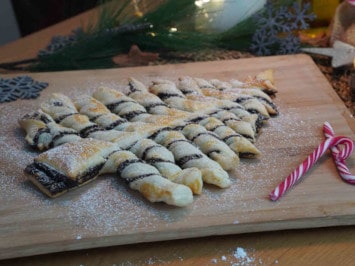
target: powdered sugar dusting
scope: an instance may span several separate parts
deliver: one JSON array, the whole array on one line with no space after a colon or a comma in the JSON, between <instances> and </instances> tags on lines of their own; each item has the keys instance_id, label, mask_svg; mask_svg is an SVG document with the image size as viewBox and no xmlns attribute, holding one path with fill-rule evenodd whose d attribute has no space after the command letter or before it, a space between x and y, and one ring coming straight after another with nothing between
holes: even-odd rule
<instances>
[{"instance_id":1,"label":"powdered sugar dusting","mask_svg":"<svg viewBox=\"0 0 355 266\"><path fill-rule=\"evenodd\" d=\"M298 152L304 145L288 147L291 139L296 137L300 138L314 134L314 129L305 121L300 118L294 110L285 110L280 103L280 116L270 119L267 126L263 128L256 144L263 154L258 160L242 159L239 167L232 175L233 183L231 188L222 190L207 186L201 195L195 198L195 201L188 211L174 210L148 203L138 195L133 192L124 185L116 183L116 179L112 177L96 180L94 185L90 185L90 189L82 189L77 193L75 199L69 196L67 201L63 199L57 200L51 203L47 200L42 204L51 209L53 204L59 204L61 210L67 213L70 222L74 224L78 234L85 236L81 231L109 234L119 232L129 226L133 230L154 229L155 220L160 221L173 222L179 213L191 213L210 217L211 212L204 212L203 206L206 206L206 202L211 202L221 213L226 210L239 210L238 214L246 211L245 217L234 217L231 223L236 225L248 219L248 213L258 211L270 189L275 182L274 178L281 178L278 167L273 167L280 163L287 163L287 157ZM8 196L12 198L26 195L27 199L37 204L43 200L31 185L27 183L22 171L37 153L33 151L22 152L26 147L23 138L23 134L11 118L2 117L3 126L7 123L11 125L0 139L2 145L7 151L6 159L12 162L11 167L16 163L16 171L13 178L8 177L10 170L1 172L2 190L11 191ZM270 152L270 142L277 143L278 157L267 156ZM316 143L315 139L308 139L310 146ZM24 114L14 110L19 116ZM16 138L12 137L16 131ZM284 136L276 139L275 136Z\"/></svg>"},{"instance_id":2,"label":"powdered sugar dusting","mask_svg":"<svg viewBox=\"0 0 355 266\"><path fill-rule=\"evenodd\" d=\"M75 224L78 233L80 232L84 235L89 232L98 232L103 235L107 234L111 234L115 232L122 232L129 227L130 229L148 228L152 226L154 222L154 215L150 215L147 212L145 219L140 218L141 213L143 213L145 201L142 199L138 199L129 195L129 193L123 184L119 185L115 177L108 177L108 176L96 181L95 185L88 190L81 194L73 201L62 203L67 205L69 220Z\"/></svg>"},{"instance_id":3,"label":"powdered sugar dusting","mask_svg":"<svg viewBox=\"0 0 355 266\"><path fill-rule=\"evenodd\" d=\"M238 246L233 249L228 250L226 251L222 250L218 250L218 253L222 253L224 254L219 257L214 258L210 261L214 264L222 264L223 262L223 265L227 263L230 265L237 266L248 266L261 265L265 265L265 263L262 259L257 257L255 254L255 250L245 248Z\"/></svg>"},{"instance_id":4,"label":"powdered sugar dusting","mask_svg":"<svg viewBox=\"0 0 355 266\"><path fill-rule=\"evenodd\" d=\"M258 137L256 145L262 152L262 156L256 160L242 159L239 167L231 173L232 187L225 189L220 189L206 185L201 195L195 197L193 204L185 208L177 208L157 203L149 203L138 193L128 188L126 184L113 175L100 177L84 187L68 193L57 199L48 199L29 182L23 172L25 166L29 164L38 153L28 148L24 140L24 133L17 124L17 119L23 115L38 108L38 102L49 93L50 87L38 101L23 101L23 108L18 108L19 104L14 103L0 106L0 125L2 132L0 139L0 146L3 150L0 155L1 162L0 177L0 197L5 210L20 210L12 216L18 220L30 219L21 230L15 233L18 237L36 222L53 223L53 239L71 240L75 242L97 237L125 235L132 235L137 236L149 232L178 230L188 225L192 228L202 226L201 221L207 226L220 224L222 215L225 218L223 222L236 228L260 216L260 211L269 203L267 196L276 184L288 174L288 168L292 169L293 162L288 158L297 154L308 154L319 142L322 138L321 132L317 134L311 121L299 116L296 110L283 105L277 98L276 102L280 110L280 115L275 118L271 118ZM243 250L236 250L215 259L216 263L228 261L235 263L258 263L247 250L245 257L241 256ZM67 95L74 98L85 93L89 94L100 85L105 85L116 88L120 85L113 83L105 83L101 81L89 80L87 89L71 89ZM11 224L7 221L8 217L0 217L0 224L7 224L12 229ZM145 263L160 263L160 258L153 258ZM25 211L26 218L20 213ZM281 164L288 167L277 167ZM293 141L296 137L300 141Z\"/></svg>"},{"instance_id":5,"label":"powdered sugar dusting","mask_svg":"<svg viewBox=\"0 0 355 266\"><path fill-rule=\"evenodd\" d=\"M238 168L233 172L231 172L232 185L229 189L222 190L211 187L207 187L199 197L194 202L192 209L198 213L201 208L208 202L212 202L215 207L213 212L217 212L221 215L230 215L231 219L230 223L236 225L242 224L249 221L254 218L259 219L262 211L265 207L270 208L269 204L268 196L274 186L292 171L294 166L299 162L289 159L296 155L303 154L307 155L314 149L323 138L321 131L315 135L314 125L309 121L302 119L295 110L287 108L280 103L276 103L280 106L280 115L270 119L262 130L256 142L256 146L261 150L262 154L258 159L242 159ZM211 213L205 212L199 215L210 217ZM298 138L300 141L293 141Z\"/></svg>"},{"instance_id":6,"label":"powdered sugar dusting","mask_svg":"<svg viewBox=\"0 0 355 266\"><path fill-rule=\"evenodd\" d=\"M234 253L234 257L239 261L239 265L249 265L254 262L254 258L253 257L249 257L245 249L241 247L237 247Z\"/></svg>"}]
</instances>

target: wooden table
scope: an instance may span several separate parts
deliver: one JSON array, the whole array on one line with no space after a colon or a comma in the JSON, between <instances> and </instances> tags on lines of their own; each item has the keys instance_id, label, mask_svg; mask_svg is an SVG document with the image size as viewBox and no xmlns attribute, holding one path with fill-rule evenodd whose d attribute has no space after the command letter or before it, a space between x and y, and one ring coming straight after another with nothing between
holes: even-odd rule
<instances>
[{"instance_id":1,"label":"wooden table","mask_svg":"<svg viewBox=\"0 0 355 266\"><path fill-rule=\"evenodd\" d=\"M337 227L255 233L200 238L148 243L127 245L51 254L0 261L0 265L145 265L162 265L166 264L173 265L183 264L190 265L230 265L234 263L238 265L355 265L355 226ZM73 29L79 26L92 15L94 11L90 11L4 46L0 48L0 63L34 57L39 49L44 48L53 35L67 34Z\"/></svg>"}]
</instances>

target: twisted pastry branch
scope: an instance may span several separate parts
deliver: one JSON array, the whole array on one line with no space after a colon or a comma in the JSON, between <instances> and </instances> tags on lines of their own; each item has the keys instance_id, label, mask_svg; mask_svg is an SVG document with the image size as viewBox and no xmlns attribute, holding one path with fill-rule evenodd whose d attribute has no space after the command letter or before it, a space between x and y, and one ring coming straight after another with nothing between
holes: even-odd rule
<instances>
[{"instance_id":1,"label":"twisted pastry branch","mask_svg":"<svg viewBox=\"0 0 355 266\"><path fill-rule=\"evenodd\" d=\"M143 112L144 107L136 102L132 102L133 100L119 92L111 89L101 87L92 95L98 100L105 105L110 108L112 112L116 113L121 116L132 118L133 121L145 121L149 119L150 123L139 122L136 122L124 127L124 131L131 131L142 130L140 131L150 132L148 136L152 139L162 131L173 130L174 128L171 123L167 124L163 124L159 117ZM229 170L237 165L239 161L238 157L225 143L221 141L213 134L208 133L206 129L201 126L197 125L195 127L199 127L199 132L196 133L182 130L182 131L189 140L193 141L202 151L220 164L225 170ZM198 139L203 136L208 142L202 142ZM121 103L127 103L129 100L131 105L127 106ZM178 126L184 127L184 124ZM151 124L152 120L155 124Z\"/></svg>"},{"instance_id":2,"label":"twisted pastry branch","mask_svg":"<svg viewBox=\"0 0 355 266\"><path fill-rule=\"evenodd\" d=\"M90 137L106 140L117 143L122 147L131 151L143 160L156 167L162 175L175 182L187 185L191 188L194 194L200 194L202 190L202 183L201 172L196 168L187 168L182 170L179 166L175 164L175 160L173 154L163 146L150 139L145 138L136 132L126 132L114 130L110 130L106 131L99 131L91 133ZM82 96L76 100L75 105L77 109L81 114L85 115L94 122L98 122L98 125L104 127L110 125L116 124L115 121L122 121L122 118L112 113L101 103L95 99L89 96ZM133 141L129 141L132 136L136 136Z\"/></svg>"},{"instance_id":3,"label":"twisted pastry branch","mask_svg":"<svg viewBox=\"0 0 355 266\"><path fill-rule=\"evenodd\" d=\"M229 127L224 124L223 122L216 118L199 112L197 114L193 114L168 107L159 97L149 92L143 84L134 78L129 78L129 91L127 95L135 100L145 108L151 114L157 115L150 118L146 118L145 121L155 123L159 122L183 129L183 127L194 122L199 124L206 128L206 130L214 133L232 149L237 154L242 157L254 157L260 154L259 150L246 138ZM221 115L221 117L228 115L226 111L221 110L214 114L217 115ZM254 134L253 130L248 128L249 136ZM228 123L233 123L233 119L229 116L227 117L230 118ZM177 119L171 119L172 116ZM238 127L239 131L242 128Z\"/></svg>"},{"instance_id":4,"label":"twisted pastry branch","mask_svg":"<svg viewBox=\"0 0 355 266\"><path fill-rule=\"evenodd\" d=\"M156 168L144 162L131 152L122 150L117 143L110 142L89 138L83 139L73 133L70 129L66 129L59 139L56 133L66 128L55 123L50 116L40 111L34 113L26 115L19 121L21 125L27 133L26 139L31 140L32 145L39 145L39 147L50 147L60 145L41 154L35 158L33 163L27 166L25 171L29 174L29 179L43 192L51 197L56 197L70 190L81 186L96 179L101 174L117 174L129 184L130 188L137 190L146 198L152 202L164 202L168 204L182 207L192 203L193 198L191 189L187 186L175 183L161 176ZM49 130L44 130L47 125L51 126ZM68 135L75 138L67 138ZM72 132L67 135L66 132ZM58 143L54 140L60 140Z\"/></svg>"},{"instance_id":5,"label":"twisted pastry branch","mask_svg":"<svg viewBox=\"0 0 355 266\"><path fill-rule=\"evenodd\" d=\"M257 114L253 115L248 112L239 104L232 102L227 102L227 104L222 104L218 107L211 101L202 100L200 101L187 99L181 91L171 82L163 80L155 81L149 89L150 92L156 95L170 107L173 108L189 112L199 112L206 115L215 117L215 118L219 119L238 133L253 141L255 140L256 134L260 120Z\"/></svg>"},{"instance_id":6,"label":"twisted pastry branch","mask_svg":"<svg viewBox=\"0 0 355 266\"><path fill-rule=\"evenodd\" d=\"M156 167L162 175L174 182L182 183L190 187L195 194L200 194L203 185L200 171L196 168L182 169L175 164L173 156L169 150L162 146L157 144L151 140L145 139L141 134L124 132L118 131L113 129L107 131L100 125L89 120L89 117L93 117L95 121L98 120L102 122L106 119L104 125L109 125L110 127L118 121L122 124L122 119L116 116L109 115L109 111L95 100L90 97L86 96L81 97L82 109L88 116L83 114L79 114L73 102L67 96L60 94L53 94L49 101L41 105L42 109L55 119L61 119L60 124L66 127L74 129L83 137L89 137L114 142L119 145L122 149L128 149L132 151L142 159ZM107 119L113 119L108 122ZM126 120L123 122L129 124Z\"/></svg>"}]
</instances>

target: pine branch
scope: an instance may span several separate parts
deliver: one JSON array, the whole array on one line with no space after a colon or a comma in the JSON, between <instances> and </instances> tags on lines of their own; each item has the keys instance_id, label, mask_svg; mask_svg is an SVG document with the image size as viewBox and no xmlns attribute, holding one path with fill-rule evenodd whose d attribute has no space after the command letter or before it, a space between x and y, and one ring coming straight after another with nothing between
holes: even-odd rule
<instances>
[{"instance_id":1,"label":"pine branch","mask_svg":"<svg viewBox=\"0 0 355 266\"><path fill-rule=\"evenodd\" d=\"M17 61L2 63L0 63L0 68L8 70L23 70L27 68L24 66L21 67L21 65L26 65L32 63L38 62L38 58L29 58L31 59L26 59Z\"/></svg>"},{"instance_id":2,"label":"pine branch","mask_svg":"<svg viewBox=\"0 0 355 266\"><path fill-rule=\"evenodd\" d=\"M195 30L194 19L199 11L195 5L195 0L177 0L149 1L147 13L140 17L133 7L130 0L113 0L103 2L101 11L96 23L89 23L86 28L73 37L73 41L69 38L69 42L59 45L59 50L51 51L40 57L27 68L32 71L44 71L79 69L103 68L114 67L112 57L128 52L132 45L136 45L145 52L156 52L160 53L175 52L189 52L201 49L219 48L243 51L249 50L255 30L257 26L253 18L249 18L236 25L228 31L220 33L202 33ZM272 0L278 5L290 4L292 0Z\"/></svg>"}]
</instances>

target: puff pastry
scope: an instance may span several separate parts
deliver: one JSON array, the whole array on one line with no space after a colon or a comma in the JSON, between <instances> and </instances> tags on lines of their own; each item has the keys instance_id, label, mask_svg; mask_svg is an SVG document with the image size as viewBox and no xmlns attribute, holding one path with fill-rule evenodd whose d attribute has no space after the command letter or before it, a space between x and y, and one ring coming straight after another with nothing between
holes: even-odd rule
<instances>
[{"instance_id":1,"label":"puff pastry","mask_svg":"<svg viewBox=\"0 0 355 266\"><path fill-rule=\"evenodd\" d=\"M275 96L278 91L274 83L274 73L273 69L268 69L264 71L259 73L255 76L253 77L249 77L243 82L239 82L239 84L242 83L242 87L245 88L255 87L263 91L272 97L276 97ZM229 81L233 84L235 84L236 80Z\"/></svg>"},{"instance_id":2,"label":"puff pastry","mask_svg":"<svg viewBox=\"0 0 355 266\"><path fill-rule=\"evenodd\" d=\"M121 150L116 144L104 141L88 138L75 142L67 143L47 151L41 154L35 158L33 163L29 165L26 169L31 181L50 197L55 197L60 195L71 189L75 188L95 179L100 174L109 174L116 173L128 183L131 188L137 190L146 198L152 202L164 202L171 205L178 206L185 206L191 204L193 200L192 191L186 186L174 183L160 175L157 169L147 164L140 160L131 152Z\"/></svg>"},{"instance_id":3,"label":"puff pastry","mask_svg":"<svg viewBox=\"0 0 355 266\"><path fill-rule=\"evenodd\" d=\"M122 93L116 90L113 90L106 87L100 87L93 93L93 97L102 103L112 112L127 120L132 121L138 121L147 115L146 109L141 105L131 98L126 96Z\"/></svg>"},{"instance_id":4,"label":"puff pastry","mask_svg":"<svg viewBox=\"0 0 355 266\"><path fill-rule=\"evenodd\" d=\"M239 158L225 143L220 140L214 135L209 133L201 126L196 124L195 126L190 125L189 128L194 128L194 131L198 129L197 134L191 133L191 130L181 130L184 135L198 146L199 146L202 151L210 157L218 162L225 170L229 170L232 168L237 166L239 162ZM126 131L134 131L140 129L150 133L149 138L162 131L167 130L173 130L172 124L162 124L159 117L150 115L144 116L147 118L149 117L154 119L154 125L140 124L140 125L136 123L125 128ZM127 96L118 95L111 91L113 90L105 89L100 88L100 98L104 98L108 95L115 95L116 101L120 101L121 98L125 99ZM144 121L145 121L145 118L140 118ZM132 107L134 113L134 107ZM205 141L201 141L202 138Z\"/></svg>"},{"instance_id":5,"label":"puff pastry","mask_svg":"<svg viewBox=\"0 0 355 266\"><path fill-rule=\"evenodd\" d=\"M250 113L247 112L241 107L239 105L232 102L228 103L230 105L222 107L216 109L214 102L204 101L199 101L186 99L182 93L177 88L170 84L166 83L158 83L156 82L148 89L153 93L159 96L163 94L166 96L162 100L166 103L171 107L185 111L194 112L199 112L203 114L216 117L222 121L229 121L221 116L223 111L223 114L228 114L234 118L233 123L229 122L229 126L233 124L233 130L242 135L247 137L252 140L256 139L255 138L255 132L257 127L258 117L254 116L254 120L250 119L246 121L239 117L244 115L246 117L251 117ZM173 93L179 91L178 95Z\"/></svg>"},{"instance_id":6,"label":"puff pastry","mask_svg":"<svg viewBox=\"0 0 355 266\"><path fill-rule=\"evenodd\" d=\"M169 80L159 79L154 80L149 88L134 78L128 78L128 93L124 93L104 87L98 88L92 96L84 95L72 101L69 97L61 94L53 94L49 100L41 104L40 109L24 116L19 120L19 124L26 132L26 140L30 146L40 150L50 149L36 157L33 163L25 167L31 181L50 197L56 197L70 190L90 182L102 174L116 174L127 182L131 188L137 190L151 202L163 202L176 206L186 206L192 202L194 194L201 194L203 183L213 184L224 189L232 184L227 172L238 165L239 157L254 158L261 153L253 144L263 123L272 115L276 115L278 111L270 96L274 96L276 92L270 72L266 72L244 82L234 81L226 82L215 79L207 80L198 78L184 77L180 78L177 84Z\"/></svg>"},{"instance_id":7,"label":"puff pastry","mask_svg":"<svg viewBox=\"0 0 355 266\"><path fill-rule=\"evenodd\" d=\"M145 138L140 134L136 132L126 132L114 130L108 130L110 131L96 132L93 133L89 136L117 143L124 149L128 149L138 156L139 158L156 167L162 175L175 182L187 185L191 188L194 194L201 194L203 184L202 181L201 172L196 168L182 169L178 166L175 163L173 154L166 148L154 142L153 140ZM86 96L76 99L75 104L81 114L85 115L92 119L101 121L100 116L105 117L105 120L109 119L107 115L109 111L104 105L92 97ZM113 117L111 118L115 121L120 118L117 116L119 118Z\"/></svg>"},{"instance_id":8,"label":"puff pastry","mask_svg":"<svg viewBox=\"0 0 355 266\"><path fill-rule=\"evenodd\" d=\"M158 143L166 147L174 154L175 160L182 168L186 168L195 167L201 170L202 176L204 182L215 185L219 187L224 188L229 187L231 184L228 173L223 170L218 163L210 159L204 154L195 146L190 143L180 132L176 131L163 131L156 136L154 140Z\"/></svg>"},{"instance_id":9,"label":"puff pastry","mask_svg":"<svg viewBox=\"0 0 355 266\"><path fill-rule=\"evenodd\" d=\"M245 83L239 84L241 83L236 82L236 80L229 82L222 81L217 79L213 79L208 81L214 86L214 88L219 90L228 95L229 94L243 94L248 95L254 97L259 100L262 104L264 104L270 114L277 114L277 108L272 99L268 94L261 89L256 87L245 87Z\"/></svg>"},{"instance_id":10,"label":"puff pastry","mask_svg":"<svg viewBox=\"0 0 355 266\"><path fill-rule=\"evenodd\" d=\"M278 113L277 106L273 102L271 98L265 93L262 90L254 88L238 88L227 82L224 82L217 79L213 79L208 82L214 87L205 88L201 91L206 95L208 95L213 92L211 90L215 89L219 91L217 95L218 99L228 100L238 102L238 99L244 95L250 96L254 98L264 105L267 111L271 115L277 115Z\"/></svg>"},{"instance_id":11,"label":"puff pastry","mask_svg":"<svg viewBox=\"0 0 355 266\"><path fill-rule=\"evenodd\" d=\"M98 141L91 139L81 139L78 141L64 144L55 148L49 150L41 154L35 158L33 163L27 166L25 170L29 175L29 179L42 191L50 197L55 197L61 195L69 190L80 186L95 179L99 174L105 163L109 154L119 148L107 142Z\"/></svg>"},{"instance_id":12,"label":"puff pastry","mask_svg":"<svg viewBox=\"0 0 355 266\"><path fill-rule=\"evenodd\" d=\"M59 94L53 94L49 102L54 102L54 97L57 102L62 102L62 106L71 106L72 109L66 111L72 115L70 115L61 120L61 125L71 128L79 132L82 137L89 137L108 141L116 143L123 149L134 149L135 153L140 155L140 150L148 148L143 145L144 141L142 134L124 132L113 130L102 130L100 126L90 121L89 117L99 120L100 115L105 116L108 111L105 107L93 98L86 96L81 97L76 103L80 110L89 116L74 112L78 109L73 110L75 106L67 96ZM203 184L202 180L201 173L198 169L183 170L172 162L164 158L166 156L173 157L167 149L161 146L159 148L160 154L144 153L144 160L156 167L162 175L173 181L178 183L182 182L190 187L195 194L201 194ZM50 104L46 104L46 111L54 116L56 116L52 109ZM58 111L57 105L54 110ZM114 122L118 119L114 118Z\"/></svg>"},{"instance_id":13,"label":"puff pastry","mask_svg":"<svg viewBox=\"0 0 355 266\"><path fill-rule=\"evenodd\" d=\"M213 132L232 149L235 153L239 155L239 157L246 158L254 158L260 155L260 152L254 144L250 141L248 139L237 133L229 127L227 126L219 120L213 117L211 117L201 120L200 124L204 126L208 130Z\"/></svg>"},{"instance_id":14,"label":"puff pastry","mask_svg":"<svg viewBox=\"0 0 355 266\"><path fill-rule=\"evenodd\" d=\"M111 167L117 163L109 160L112 153L123 152L118 144L105 141L88 138L84 140L75 134L76 139L72 142L61 145L62 148L52 149L38 156L33 163L26 168L32 182L42 191L50 197L56 197L70 190L85 184L93 180L101 173L115 173ZM191 193L191 188L177 187L172 183L166 183L156 168L153 176L149 175L147 179L143 181L137 179L145 178L147 174L143 174L147 169L152 170L147 164L140 160L132 153L130 154L124 153L125 156L129 156L134 163L138 163L143 172L139 175L134 175L127 173L120 173L122 177L129 181L131 187L138 190L143 193L146 198L153 202L158 201L163 201L169 204L180 206L184 206L192 201ZM24 129L28 132L37 130L36 136L46 125L51 126L56 124L48 114L39 111L35 114L26 116L20 124L25 125ZM175 172L176 176L174 178L183 182L189 183L196 192L201 192L199 185L202 181L198 182L198 178L201 178L201 173L196 169L189 169L184 172ZM47 139L52 139L56 136L57 132L47 131L47 138L43 139L39 138L37 143L43 146L47 143ZM145 158L154 161L149 151L144 150L142 154ZM29 127L28 124L34 123L36 126L38 121L42 122L41 127ZM58 129L71 132L74 130L57 125ZM161 163L157 155L155 163ZM135 142L136 148L142 145ZM76 117L80 114L72 114ZM31 116L31 120L26 119ZM127 179L127 174L129 174L129 179ZM183 196L178 194L183 192ZM185 191L188 188L190 192ZM42 143L41 140L46 140Z\"/></svg>"},{"instance_id":15,"label":"puff pastry","mask_svg":"<svg viewBox=\"0 0 355 266\"><path fill-rule=\"evenodd\" d=\"M248 112L253 113L259 114L264 120L269 119L270 115L267 110L263 103L258 100L258 99L248 95L244 94L238 94L233 98L223 98L223 91L219 90L216 88L206 80L199 78L194 78L194 79L199 87L203 95L211 98L226 100L232 102L237 103L243 106Z\"/></svg>"},{"instance_id":16,"label":"puff pastry","mask_svg":"<svg viewBox=\"0 0 355 266\"><path fill-rule=\"evenodd\" d=\"M26 131L26 135L25 139L30 146L39 150L45 150L60 145L64 143L77 141L81 138L75 130L58 125L51 117L40 110L27 114L20 118L18 122L22 128Z\"/></svg>"},{"instance_id":17,"label":"puff pastry","mask_svg":"<svg viewBox=\"0 0 355 266\"><path fill-rule=\"evenodd\" d=\"M201 172L203 181L207 183L214 184L221 187L226 187L230 185L230 181L227 172L224 171L218 163L210 159L188 140L185 137L181 132L173 130L169 127L163 127L148 123L140 122L133 122L124 129L126 131L137 132L140 134L145 134L146 137L151 139L167 148L173 153L176 163L182 168L186 168L197 167ZM179 147L172 145L174 140L177 144L179 141ZM184 150L180 148L184 146Z\"/></svg>"},{"instance_id":18,"label":"puff pastry","mask_svg":"<svg viewBox=\"0 0 355 266\"><path fill-rule=\"evenodd\" d=\"M167 125L171 125L174 128L182 129L187 125L193 123L191 122L197 123L203 126L209 131L213 130L216 135L224 141L228 135L226 144L235 152L242 157L253 157L259 154L259 152L255 146L248 140L244 136L250 139L254 140L256 129L251 126L256 124L256 122L245 121L241 122L241 119L235 118L238 122L238 127L234 127L241 133L238 133L229 127L224 125L220 120L207 114L200 112L194 114L168 107L160 98L153 94L148 92L148 89L139 81L133 78L129 78L129 91L128 95L146 108L148 112L155 115L150 118L146 118L144 122L163 123ZM212 109L208 111L217 116L217 112L222 110ZM247 114L243 114L248 117L252 116L256 119L257 115L251 115ZM187 89L190 87L189 81L184 88ZM195 81L195 85L199 91L199 89ZM218 125L219 129L215 130ZM188 80L184 79L183 82Z\"/></svg>"}]
</instances>

